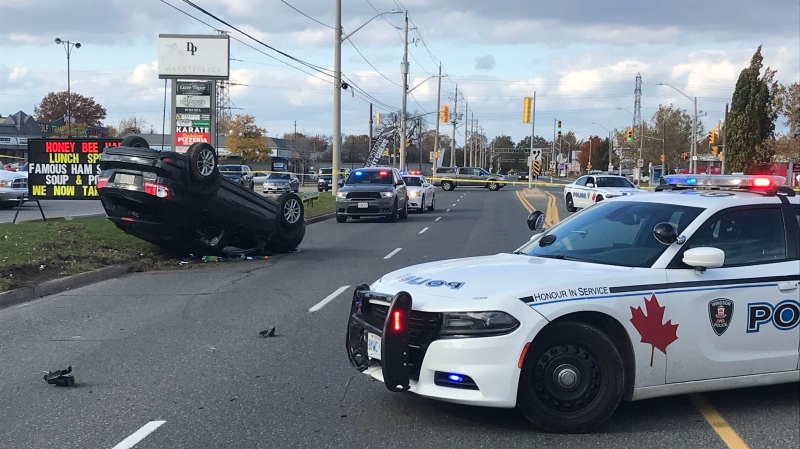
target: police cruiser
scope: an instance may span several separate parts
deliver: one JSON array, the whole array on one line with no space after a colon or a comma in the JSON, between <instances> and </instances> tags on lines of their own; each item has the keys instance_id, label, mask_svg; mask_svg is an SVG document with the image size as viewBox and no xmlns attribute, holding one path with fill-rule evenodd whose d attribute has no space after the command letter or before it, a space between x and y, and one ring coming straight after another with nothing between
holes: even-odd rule
<instances>
[{"instance_id":1,"label":"police cruiser","mask_svg":"<svg viewBox=\"0 0 800 449\"><path fill-rule=\"evenodd\" d=\"M403 268L354 289L345 343L350 361L360 371L383 382L390 391L415 393L430 398L462 404L519 409L532 424L550 432L586 432L609 419L621 400L631 401L670 395L800 381L800 198L777 176L667 175L665 191L614 198L592 206L537 234L513 253L434 262ZM527 222L531 230L540 231L544 220L541 211L533 211Z\"/></svg>"},{"instance_id":2,"label":"police cruiser","mask_svg":"<svg viewBox=\"0 0 800 449\"><path fill-rule=\"evenodd\" d=\"M574 212L579 208L585 208L603 200L620 196L625 196L650 192L638 188L625 177L611 174L594 174L580 177L570 184L565 185L563 193L567 211Z\"/></svg>"}]
</instances>

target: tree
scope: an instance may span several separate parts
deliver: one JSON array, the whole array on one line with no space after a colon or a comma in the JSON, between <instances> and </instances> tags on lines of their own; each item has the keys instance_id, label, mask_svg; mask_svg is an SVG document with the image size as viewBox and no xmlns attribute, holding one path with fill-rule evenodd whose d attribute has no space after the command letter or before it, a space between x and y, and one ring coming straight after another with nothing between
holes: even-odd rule
<instances>
[{"instance_id":1,"label":"tree","mask_svg":"<svg viewBox=\"0 0 800 449\"><path fill-rule=\"evenodd\" d=\"M232 122L226 145L231 154L240 156L243 160L267 161L270 157L270 150L268 147L268 140L265 129L261 128L256 125L254 116L250 115L237 115Z\"/></svg>"},{"instance_id":2,"label":"tree","mask_svg":"<svg viewBox=\"0 0 800 449\"><path fill-rule=\"evenodd\" d=\"M43 98L39 105L34 108L34 112L37 120L45 122L52 122L63 118L66 119L67 112L71 98L72 117L75 122L89 126L100 126L101 122L105 119L107 114L106 109L94 101L93 97L86 97L73 91L70 96L65 90L61 92L50 92Z\"/></svg>"},{"instance_id":3,"label":"tree","mask_svg":"<svg viewBox=\"0 0 800 449\"><path fill-rule=\"evenodd\" d=\"M800 163L800 136L794 137L788 134L779 134L776 138L767 140L763 143L774 156L774 162L783 162Z\"/></svg>"},{"instance_id":4,"label":"tree","mask_svg":"<svg viewBox=\"0 0 800 449\"><path fill-rule=\"evenodd\" d=\"M509 152L513 151L515 145L511 137L507 135L497 135L492 141L490 145L491 153L494 157L490 158L490 171L497 173L500 172L501 167L504 167L503 162L499 159L509 158ZM461 160L458 156L458 150L455 156L457 156L456 161L463 160L463 155ZM504 164L508 165L508 161Z\"/></svg>"},{"instance_id":5,"label":"tree","mask_svg":"<svg viewBox=\"0 0 800 449\"><path fill-rule=\"evenodd\" d=\"M693 118L686 110L676 108L671 104L667 106L661 105L649 121L644 123L644 131L646 136L664 140L663 144L660 140L645 139L643 150L643 162L645 167L651 162L655 165L660 165L660 156L663 150L665 158L665 164L668 169L688 165L688 161L683 161L683 152L690 152ZM703 123L698 121L697 130L698 135L705 135ZM705 147L698 145L697 150L698 154L709 151L700 149Z\"/></svg>"},{"instance_id":6,"label":"tree","mask_svg":"<svg viewBox=\"0 0 800 449\"><path fill-rule=\"evenodd\" d=\"M342 147L342 163L346 162L354 166L363 166L370 149L370 141L368 135L346 135Z\"/></svg>"},{"instance_id":7,"label":"tree","mask_svg":"<svg viewBox=\"0 0 800 449\"><path fill-rule=\"evenodd\" d=\"M132 117L121 119L115 129L117 137L123 138L129 135L134 134L142 134L142 129L146 124L146 119L139 117L132 116Z\"/></svg>"},{"instance_id":8,"label":"tree","mask_svg":"<svg viewBox=\"0 0 800 449\"><path fill-rule=\"evenodd\" d=\"M776 113L785 117L784 125L789 126L792 131L791 137L800 133L800 83L794 83L788 86L782 85L777 86L773 93L773 101Z\"/></svg>"},{"instance_id":9,"label":"tree","mask_svg":"<svg viewBox=\"0 0 800 449\"><path fill-rule=\"evenodd\" d=\"M605 153L606 165L607 167L607 147L605 152L602 151L601 144L602 142L599 136L591 135L588 140L585 141L580 145L577 160L581 168L581 172L588 171L589 169L589 162L591 162L591 169L598 169L603 166L598 163L598 159L601 158L603 153Z\"/></svg>"},{"instance_id":10,"label":"tree","mask_svg":"<svg viewBox=\"0 0 800 449\"><path fill-rule=\"evenodd\" d=\"M749 66L741 71L733 96L727 124L729 126L725 152L726 164L732 172L749 172L756 167L771 162L773 154L771 145L763 145L765 140L774 137L774 122L777 117L777 113L771 99L771 94L777 87L773 80L776 72L767 67L762 75L763 58L760 45L752 58Z\"/></svg>"}]
</instances>

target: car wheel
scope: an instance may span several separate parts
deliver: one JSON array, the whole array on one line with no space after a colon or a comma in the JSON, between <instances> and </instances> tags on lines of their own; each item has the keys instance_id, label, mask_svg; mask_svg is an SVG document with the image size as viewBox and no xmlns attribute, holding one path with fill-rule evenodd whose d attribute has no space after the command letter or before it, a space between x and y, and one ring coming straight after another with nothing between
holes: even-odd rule
<instances>
[{"instance_id":1,"label":"car wheel","mask_svg":"<svg viewBox=\"0 0 800 449\"><path fill-rule=\"evenodd\" d=\"M569 212L574 212L577 210L574 205L573 198L571 194L567 194L566 199L566 210Z\"/></svg>"},{"instance_id":2,"label":"car wheel","mask_svg":"<svg viewBox=\"0 0 800 449\"><path fill-rule=\"evenodd\" d=\"M202 143L198 142L191 145L188 149L186 154L190 161L190 166L189 168L191 177L197 181L202 182L209 182L215 179L219 174L217 156L212 146L206 143Z\"/></svg>"},{"instance_id":3,"label":"car wheel","mask_svg":"<svg viewBox=\"0 0 800 449\"><path fill-rule=\"evenodd\" d=\"M208 226L197 230L198 234L198 241L200 242L205 253L204 255L220 255L227 243L228 237L226 230L215 226Z\"/></svg>"},{"instance_id":4,"label":"car wheel","mask_svg":"<svg viewBox=\"0 0 800 449\"><path fill-rule=\"evenodd\" d=\"M603 197L600 195L598 195L596 199L596 203L599 202L603 201Z\"/></svg>"},{"instance_id":5,"label":"car wheel","mask_svg":"<svg viewBox=\"0 0 800 449\"><path fill-rule=\"evenodd\" d=\"M445 191L450 191L454 190L455 186L452 182L447 181L443 181L445 182L442 182L442 189Z\"/></svg>"},{"instance_id":6,"label":"car wheel","mask_svg":"<svg viewBox=\"0 0 800 449\"><path fill-rule=\"evenodd\" d=\"M150 148L147 140L140 136L127 136L121 141L120 146L128 147L141 148Z\"/></svg>"},{"instance_id":7,"label":"car wheel","mask_svg":"<svg viewBox=\"0 0 800 449\"><path fill-rule=\"evenodd\" d=\"M425 197L424 194L421 198L421 201L419 209L419 213L424 213L426 209L425 202Z\"/></svg>"},{"instance_id":8,"label":"car wheel","mask_svg":"<svg viewBox=\"0 0 800 449\"><path fill-rule=\"evenodd\" d=\"M495 191L499 190L500 186L498 183L494 182L490 182L488 185L488 189L491 191Z\"/></svg>"},{"instance_id":9,"label":"car wheel","mask_svg":"<svg viewBox=\"0 0 800 449\"><path fill-rule=\"evenodd\" d=\"M435 195L434 195L431 202L431 206L428 207L428 211L434 211L435 209Z\"/></svg>"},{"instance_id":10,"label":"car wheel","mask_svg":"<svg viewBox=\"0 0 800 449\"><path fill-rule=\"evenodd\" d=\"M409 212L408 209L408 201L407 199L405 200L403 209L399 211L399 218L402 219L407 219L408 217Z\"/></svg>"},{"instance_id":11,"label":"car wheel","mask_svg":"<svg viewBox=\"0 0 800 449\"><path fill-rule=\"evenodd\" d=\"M398 221L398 215L399 215L398 211L399 207L397 202L395 201L394 205L393 206L392 213L388 216L389 222L393 223Z\"/></svg>"},{"instance_id":12,"label":"car wheel","mask_svg":"<svg viewBox=\"0 0 800 449\"><path fill-rule=\"evenodd\" d=\"M268 242L268 246L272 249L279 252L286 252L294 250L300 243L305 233L304 210L302 201L296 194L287 192L281 195L277 200L279 208L276 214L276 230Z\"/></svg>"},{"instance_id":13,"label":"car wheel","mask_svg":"<svg viewBox=\"0 0 800 449\"><path fill-rule=\"evenodd\" d=\"M584 323L572 322L561 322L549 325L532 341L524 359L520 375L517 404L521 412L531 423L548 432L569 433L580 433L589 431L606 421L617 407L622 398L624 385L624 373L621 355L609 337L596 327Z\"/></svg>"},{"instance_id":14,"label":"car wheel","mask_svg":"<svg viewBox=\"0 0 800 449\"><path fill-rule=\"evenodd\" d=\"M325 190L323 189L318 187L318 192L322 192Z\"/></svg>"},{"instance_id":15,"label":"car wheel","mask_svg":"<svg viewBox=\"0 0 800 449\"><path fill-rule=\"evenodd\" d=\"M345 215L337 215L336 217L336 221L339 223L345 223L347 220L347 216Z\"/></svg>"}]
</instances>

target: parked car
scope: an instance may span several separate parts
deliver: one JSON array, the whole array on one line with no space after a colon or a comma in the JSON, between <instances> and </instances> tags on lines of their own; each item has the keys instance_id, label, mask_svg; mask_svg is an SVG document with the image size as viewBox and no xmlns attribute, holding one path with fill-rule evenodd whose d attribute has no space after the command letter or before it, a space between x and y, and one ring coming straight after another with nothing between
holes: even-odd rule
<instances>
[{"instance_id":1,"label":"parked car","mask_svg":"<svg viewBox=\"0 0 800 449\"><path fill-rule=\"evenodd\" d=\"M417 174L411 174L407 175L403 175L402 178L406 185L408 197L409 208L413 208L422 214L426 210L431 211L435 211L435 188L424 176Z\"/></svg>"},{"instance_id":2,"label":"parked car","mask_svg":"<svg viewBox=\"0 0 800 449\"><path fill-rule=\"evenodd\" d=\"M196 143L190 146L185 154L150 149L146 141L138 136L130 136L121 141L121 146L105 148L100 160L101 173L97 182L98 192L108 218L125 232L180 254L211 255L243 254L265 250L273 252L293 251L301 242L305 234L304 207L301 198L293 193L288 192L273 200L221 175L214 148L210 144Z\"/></svg>"},{"instance_id":3,"label":"parked car","mask_svg":"<svg viewBox=\"0 0 800 449\"><path fill-rule=\"evenodd\" d=\"M4 209L18 206L19 204L27 199L28 190L27 181L27 171L23 172L4 170L0 169L0 209Z\"/></svg>"},{"instance_id":4,"label":"parked car","mask_svg":"<svg viewBox=\"0 0 800 449\"><path fill-rule=\"evenodd\" d=\"M299 193L299 179L290 173L286 172L284 173L270 173L262 184L264 193L279 192L292 192Z\"/></svg>"},{"instance_id":5,"label":"parked car","mask_svg":"<svg viewBox=\"0 0 800 449\"><path fill-rule=\"evenodd\" d=\"M454 189L458 186L469 187L484 187L495 192L506 185L506 176L491 173L480 167L438 167L432 177L434 185L441 186L443 190L450 191Z\"/></svg>"},{"instance_id":6,"label":"parked car","mask_svg":"<svg viewBox=\"0 0 800 449\"><path fill-rule=\"evenodd\" d=\"M219 171L222 175L224 177L234 182L236 182L251 189L254 189L253 173L249 166L245 165L229 164L225 164L223 165L219 165Z\"/></svg>"},{"instance_id":7,"label":"parked car","mask_svg":"<svg viewBox=\"0 0 800 449\"><path fill-rule=\"evenodd\" d=\"M567 211L574 212L579 208L585 208L605 199L638 194L649 193L647 190L640 189L624 176L614 175L587 175L581 177L569 184L565 185L563 193Z\"/></svg>"},{"instance_id":8,"label":"parked car","mask_svg":"<svg viewBox=\"0 0 800 449\"><path fill-rule=\"evenodd\" d=\"M398 170L391 168L370 167L358 169L352 172L344 185L338 190L336 198L336 216L337 222L342 223L346 222L348 217L356 218L367 217L381 217L386 218L391 222L396 222L398 218L407 219L409 204L406 186Z\"/></svg>"},{"instance_id":9,"label":"parked car","mask_svg":"<svg viewBox=\"0 0 800 449\"><path fill-rule=\"evenodd\" d=\"M577 433L591 431L610 418L621 402L690 393L786 383L785 392L797 391L800 330L800 196L783 184L787 178L776 176L668 175L666 180L674 191L622 197L596 204L543 231L544 212L532 211L527 227L539 233L513 252L430 262L396 269L354 289L346 329L347 355L354 368L383 383L391 392L409 392L432 399L473 406L516 408L534 425L548 432ZM407 401L403 403L426 408L427 401ZM372 388L365 381L358 388Z\"/></svg>"}]
</instances>

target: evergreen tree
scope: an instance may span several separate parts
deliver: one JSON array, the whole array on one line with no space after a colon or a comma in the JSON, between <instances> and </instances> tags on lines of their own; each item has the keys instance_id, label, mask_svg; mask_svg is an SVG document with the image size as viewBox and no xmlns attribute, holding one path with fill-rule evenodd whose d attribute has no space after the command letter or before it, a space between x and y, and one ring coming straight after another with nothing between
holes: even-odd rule
<instances>
[{"instance_id":1,"label":"evergreen tree","mask_svg":"<svg viewBox=\"0 0 800 449\"><path fill-rule=\"evenodd\" d=\"M773 151L769 145L764 145L764 141L773 137L774 133L774 122L777 117L771 98L771 91L775 89L774 79L775 71L767 67L761 77L763 58L761 54L761 45L752 58L749 67L742 70L733 95L728 121L727 148L724 149L724 157L731 172L750 172L760 165L771 163Z\"/></svg>"}]
</instances>

